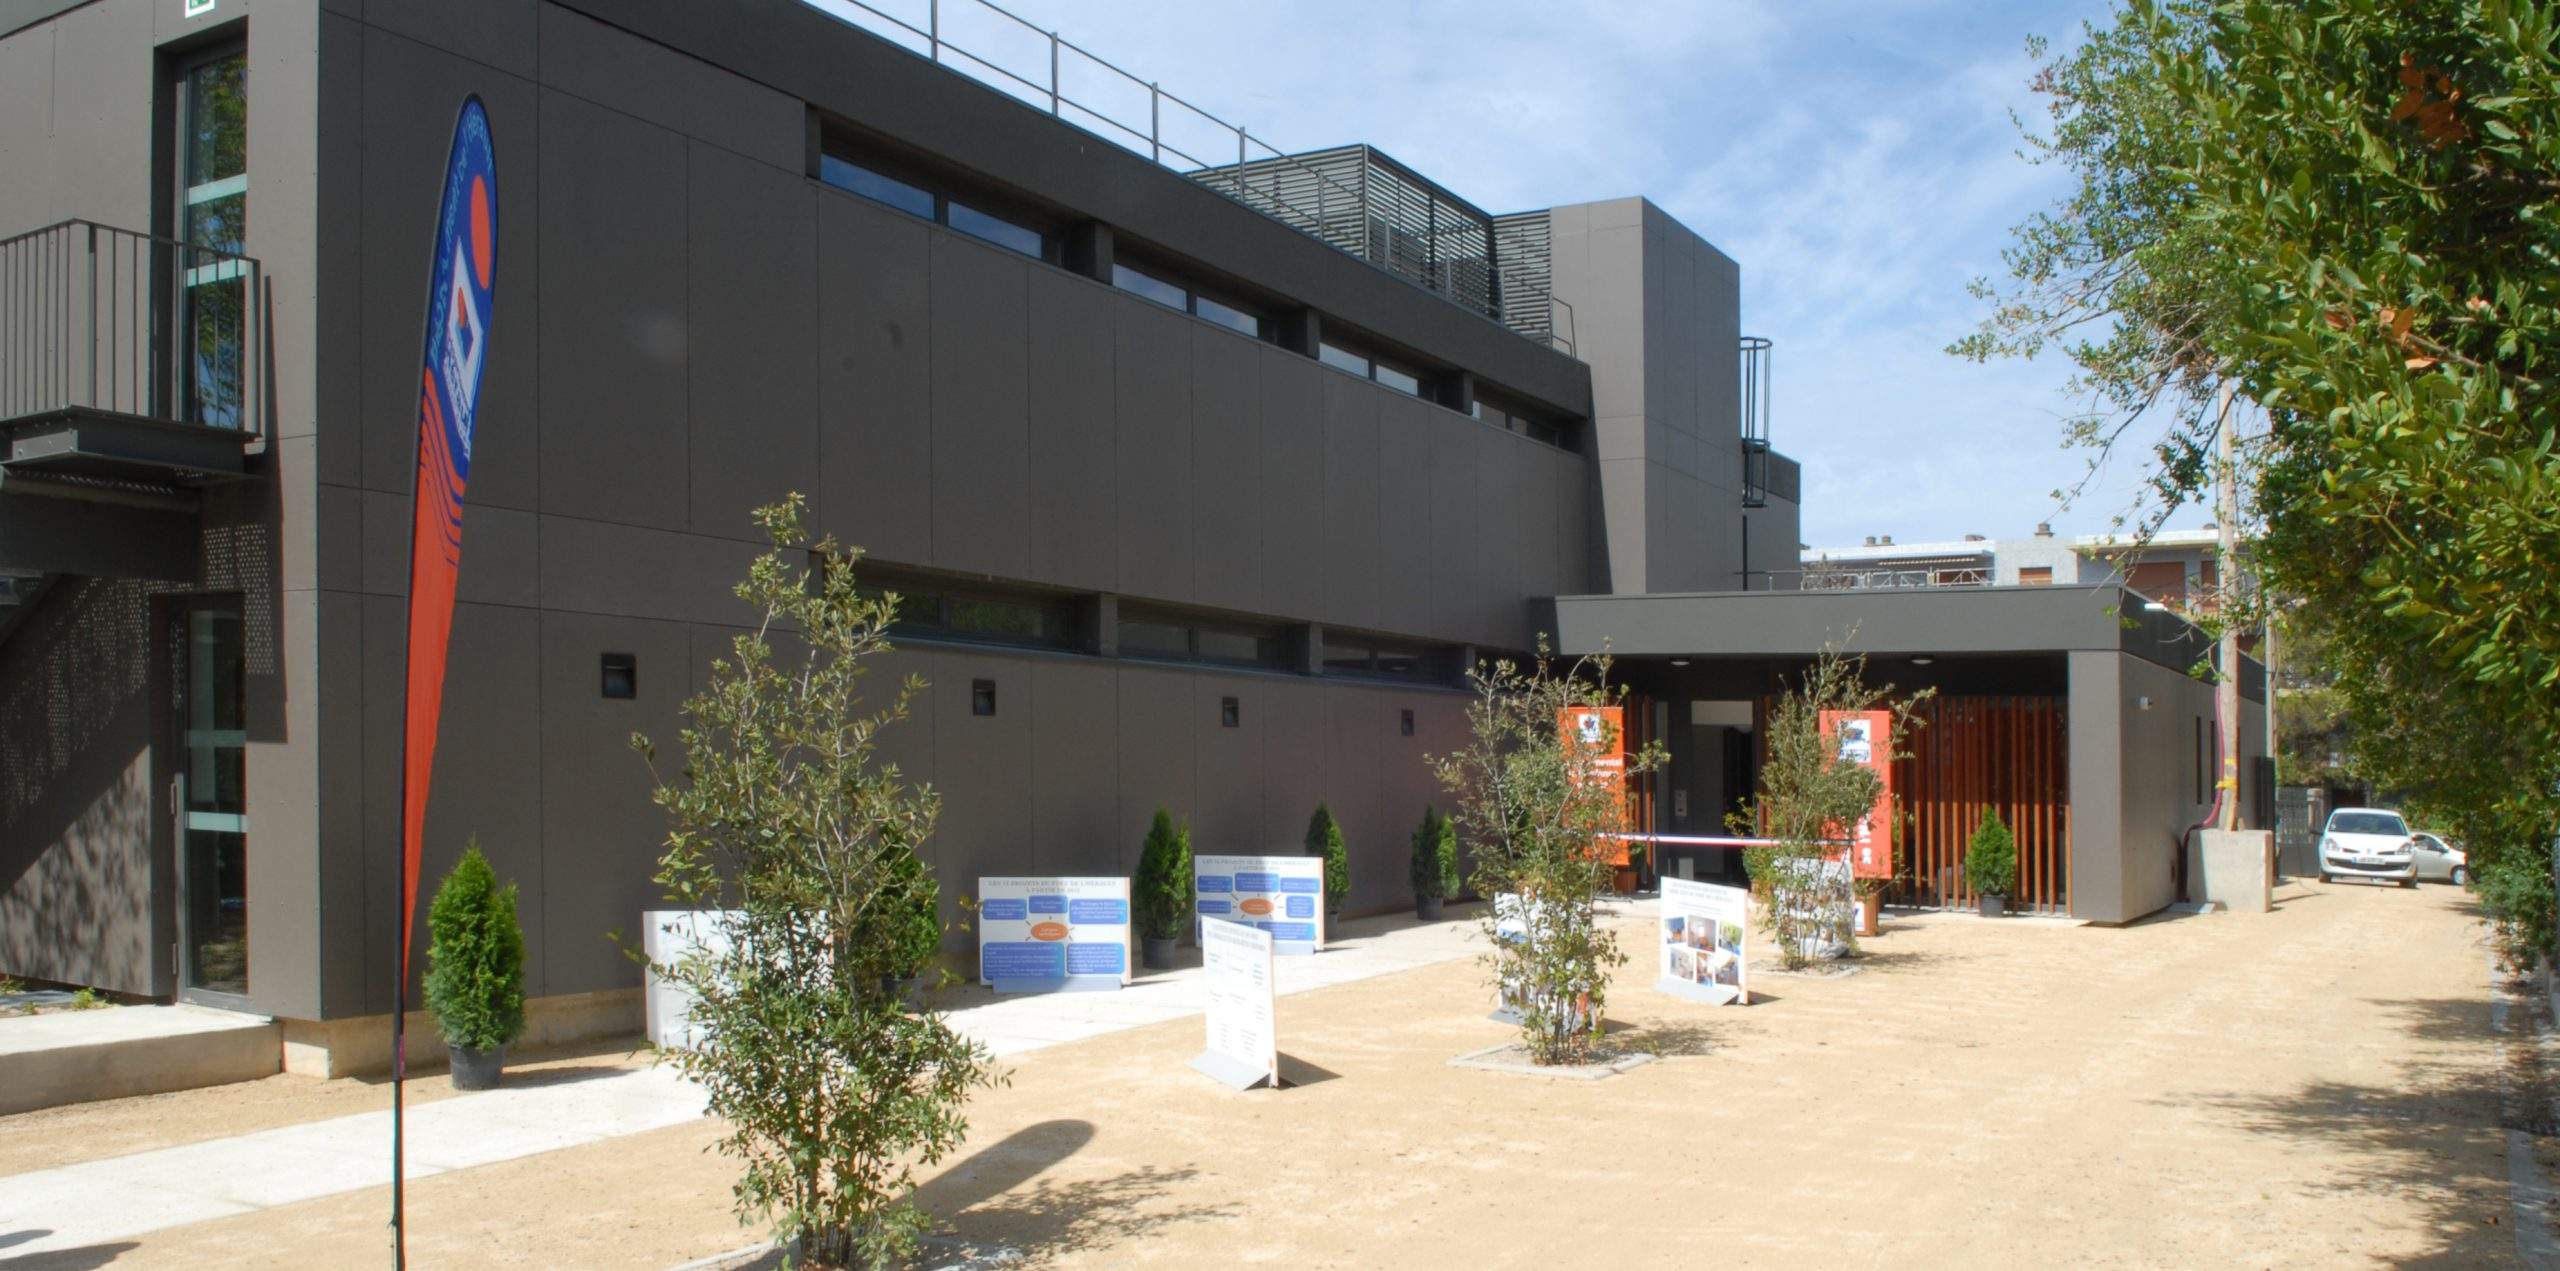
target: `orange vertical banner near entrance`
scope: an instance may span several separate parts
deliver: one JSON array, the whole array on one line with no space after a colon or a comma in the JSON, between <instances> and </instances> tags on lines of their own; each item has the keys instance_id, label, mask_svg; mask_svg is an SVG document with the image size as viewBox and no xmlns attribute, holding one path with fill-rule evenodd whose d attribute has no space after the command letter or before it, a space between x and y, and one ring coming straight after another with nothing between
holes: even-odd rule
<instances>
[{"instance_id":1,"label":"orange vertical banner near entrance","mask_svg":"<svg viewBox=\"0 0 2560 1271\"><path fill-rule=\"evenodd\" d=\"M1846 835L1854 878L1890 878L1893 874L1893 776L1890 750L1891 720L1889 711L1822 711L1819 722L1823 736L1831 742L1839 759L1866 767L1875 773L1882 785L1873 808Z\"/></svg>"},{"instance_id":2,"label":"orange vertical banner near entrance","mask_svg":"<svg viewBox=\"0 0 2560 1271\"><path fill-rule=\"evenodd\" d=\"M1626 798L1626 742L1624 708L1615 706L1565 708L1559 712L1559 733L1566 747L1595 752L1591 761L1594 778L1616 784L1622 801ZM1629 863L1628 845L1621 840L1605 845L1595 845L1595 852L1611 863L1623 867Z\"/></svg>"}]
</instances>

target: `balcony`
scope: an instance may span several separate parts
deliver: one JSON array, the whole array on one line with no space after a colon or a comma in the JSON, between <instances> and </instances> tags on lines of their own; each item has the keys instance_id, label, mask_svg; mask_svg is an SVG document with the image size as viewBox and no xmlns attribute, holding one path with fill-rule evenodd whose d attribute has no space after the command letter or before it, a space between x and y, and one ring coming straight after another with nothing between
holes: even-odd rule
<instances>
[{"instance_id":1,"label":"balcony","mask_svg":"<svg viewBox=\"0 0 2560 1271\"><path fill-rule=\"evenodd\" d=\"M263 448L270 421L265 279L254 259L86 221L70 220L0 241L0 494L56 496L88 501L189 509L204 486L244 478L247 456Z\"/></svg>"}]
</instances>

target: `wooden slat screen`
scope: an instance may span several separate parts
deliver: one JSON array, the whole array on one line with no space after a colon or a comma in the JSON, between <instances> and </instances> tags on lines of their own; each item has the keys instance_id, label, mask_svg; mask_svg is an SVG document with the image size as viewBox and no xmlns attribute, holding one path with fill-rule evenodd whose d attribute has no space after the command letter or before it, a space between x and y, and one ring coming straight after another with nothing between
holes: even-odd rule
<instances>
[{"instance_id":1,"label":"wooden slat screen","mask_svg":"<svg viewBox=\"0 0 2560 1271\"><path fill-rule=\"evenodd\" d=\"M2019 886L2011 898L2012 909L2057 913L2070 912L2069 846L2070 838L2065 706L2060 697L2019 696L1941 697L1925 702L1917 714L1926 725L1912 730L1893 774L1902 820L1898 830L1898 848L1910 902L1955 907L1971 907L1976 901L1961 872L1967 844L1986 807L1996 810L2018 841Z\"/></svg>"}]
</instances>

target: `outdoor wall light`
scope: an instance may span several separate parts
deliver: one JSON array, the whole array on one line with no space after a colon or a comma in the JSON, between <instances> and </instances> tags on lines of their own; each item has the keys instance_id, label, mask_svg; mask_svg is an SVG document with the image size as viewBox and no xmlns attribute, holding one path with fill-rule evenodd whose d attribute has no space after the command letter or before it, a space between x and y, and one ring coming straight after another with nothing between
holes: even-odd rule
<instances>
[{"instance_id":1,"label":"outdoor wall light","mask_svg":"<svg viewBox=\"0 0 2560 1271\"><path fill-rule=\"evenodd\" d=\"M1932 656L1917 656L1910 659L1911 663L1916 666L1928 666L1933 664L1936 659Z\"/></svg>"},{"instance_id":2,"label":"outdoor wall light","mask_svg":"<svg viewBox=\"0 0 2560 1271\"><path fill-rule=\"evenodd\" d=\"M2154 708L2154 700L2148 695L2138 695L2135 700L2137 710L2148 711Z\"/></svg>"},{"instance_id":3,"label":"outdoor wall light","mask_svg":"<svg viewBox=\"0 0 2560 1271\"><path fill-rule=\"evenodd\" d=\"M1415 719L1414 712L1408 708L1400 712L1400 735L1408 737L1415 735Z\"/></svg>"},{"instance_id":4,"label":"outdoor wall light","mask_svg":"<svg viewBox=\"0 0 2560 1271\"><path fill-rule=\"evenodd\" d=\"M972 680L971 708L973 716L992 716L996 715L996 682L988 679Z\"/></svg>"},{"instance_id":5,"label":"outdoor wall light","mask_svg":"<svg viewBox=\"0 0 2560 1271\"><path fill-rule=\"evenodd\" d=\"M1688 659L1680 658L1674 658L1669 661L1669 665L1676 668L1686 667L1690 664Z\"/></svg>"},{"instance_id":6,"label":"outdoor wall light","mask_svg":"<svg viewBox=\"0 0 2560 1271\"><path fill-rule=\"evenodd\" d=\"M1240 727L1240 700L1236 697L1221 697L1220 710L1220 718L1221 726L1229 728Z\"/></svg>"},{"instance_id":7,"label":"outdoor wall light","mask_svg":"<svg viewBox=\"0 0 2560 1271\"><path fill-rule=\"evenodd\" d=\"M636 699L636 656L628 653L603 653L600 660L600 689L602 698L616 700Z\"/></svg>"}]
</instances>

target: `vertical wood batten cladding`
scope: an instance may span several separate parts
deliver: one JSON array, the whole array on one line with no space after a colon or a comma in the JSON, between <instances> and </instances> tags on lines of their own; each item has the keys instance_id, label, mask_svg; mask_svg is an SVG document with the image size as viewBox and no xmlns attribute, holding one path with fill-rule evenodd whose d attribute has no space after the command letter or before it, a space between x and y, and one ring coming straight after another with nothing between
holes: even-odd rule
<instances>
[{"instance_id":1,"label":"vertical wood batten cladding","mask_svg":"<svg viewBox=\"0 0 2560 1271\"><path fill-rule=\"evenodd\" d=\"M1922 705L1893 775L1903 823L1899 826L1905 900L1968 908L1977 898L1962 874L1968 843L1985 810L1995 810L2016 838L2020 864L2012 908L2041 913L2069 913L2071 905L2069 869L2070 825L2064 700L2045 696L1936 697Z\"/></svg>"}]
</instances>

